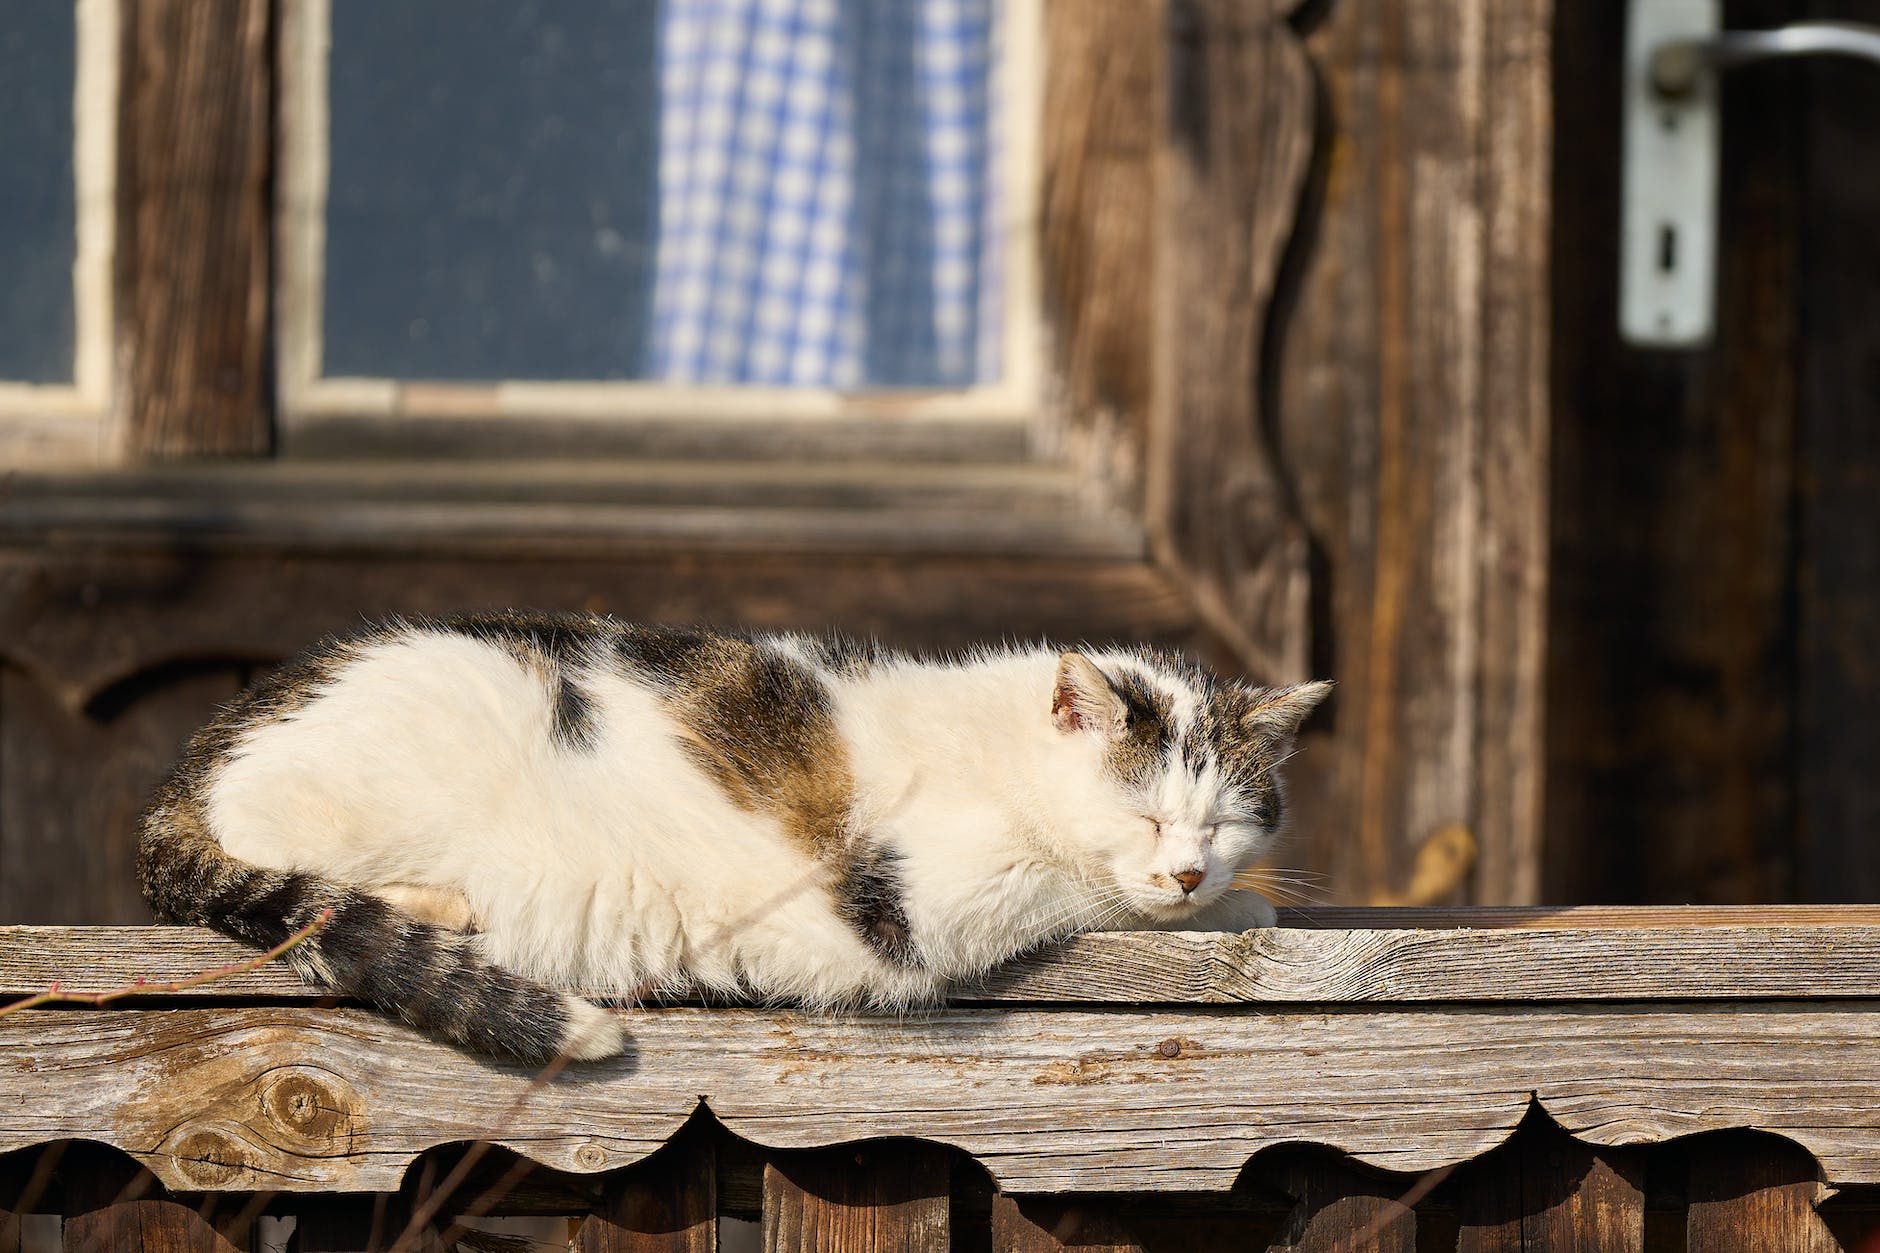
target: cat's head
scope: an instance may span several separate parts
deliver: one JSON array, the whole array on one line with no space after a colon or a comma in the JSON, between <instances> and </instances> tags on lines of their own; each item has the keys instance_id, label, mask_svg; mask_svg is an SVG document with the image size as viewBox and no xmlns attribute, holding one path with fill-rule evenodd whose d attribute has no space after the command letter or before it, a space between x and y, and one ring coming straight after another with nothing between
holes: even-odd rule
<instances>
[{"instance_id":1,"label":"cat's head","mask_svg":"<svg viewBox=\"0 0 1880 1253\"><path fill-rule=\"evenodd\" d=\"M1129 905L1156 918L1174 919L1219 897L1237 872L1266 854L1282 824L1284 800L1278 771L1306 718L1332 689L1326 681L1262 689L1222 681L1176 656L1145 652L1065 652L1058 659L1052 697L1051 719L1064 748L1098 778L1078 808L1072 835L1085 855L1110 874Z\"/></svg>"}]
</instances>

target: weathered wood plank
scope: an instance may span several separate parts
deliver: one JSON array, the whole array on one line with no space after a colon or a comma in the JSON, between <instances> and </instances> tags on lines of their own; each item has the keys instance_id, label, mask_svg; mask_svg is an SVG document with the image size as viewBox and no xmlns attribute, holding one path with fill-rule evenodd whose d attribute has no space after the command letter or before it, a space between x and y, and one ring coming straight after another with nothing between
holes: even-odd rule
<instances>
[{"instance_id":1,"label":"weathered wood plank","mask_svg":"<svg viewBox=\"0 0 1880 1253\"><path fill-rule=\"evenodd\" d=\"M1362 1175L1333 1158L1293 1164L1274 1182L1295 1199L1294 1207L1268 1250L1278 1253L1416 1253L1416 1214L1399 1199L1405 1187Z\"/></svg>"},{"instance_id":2,"label":"weathered wood plank","mask_svg":"<svg viewBox=\"0 0 1880 1253\"><path fill-rule=\"evenodd\" d=\"M1533 1002L1866 998L1880 996L1872 973L1880 967L1880 926L1717 926L1568 929L1320 930L1282 928L1241 933L1090 933L1017 961L982 986L959 991L959 1002L1094 1004ZM29 995L58 981L69 991L99 993L143 979L163 984L254 957L253 951L198 928L0 927L0 997ZM316 1001L327 996L277 964L176 993L180 999L224 1003L253 999ZM1779 914L1759 909L1743 911L1766 924Z\"/></svg>"},{"instance_id":3,"label":"weathered wood plank","mask_svg":"<svg viewBox=\"0 0 1880 1253\"><path fill-rule=\"evenodd\" d=\"M718 1245L715 1153L711 1137L695 1124L651 1161L609 1183L602 1207L583 1222L575 1246L577 1253L716 1253Z\"/></svg>"},{"instance_id":4,"label":"weathered wood plank","mask_svg":"<svg viewBox=\"0 0 1880 1253\"><path fill-rule=\"evenodd\" d=\"M950 1160L930 1145L875 1144L809 1157L777 1157L766 1163L763 1182L762 1240L766 1253L795 1253L799 1250L833 1253L945 1253L950 1248L949 1201Z\"/></svg>"},{"instance_id":5,"label":"weathered wood plank","mask_svg":"<svg viewBox=\"0 0 1880 1253\"><path fill-rule=\"evenodd\" d=\"M1815 1210L1824 1193L1814 1164L1791 1146L1733 1137L1729 1140L1693 1146L1690 1157L1689 1202L1686 1237L1688 1253L1728 1253L1747 1248L1781 1250L1785 1253L1835 1253L1841 1246Z\"/></svg>"},{"instance_id":6,"label":"weathered wood plank","mask_svg":"<svg viewBox=\"0 0 1880 1253\"><path fill-rule=\"evenodd\" d=\"M269 304L272 170L272 5L263 0L142 0L121 10L123 48L118 152L117 341L131 449L144 457L179 457L263 453L270 444Z\"/></svg>"},{"instance_id":7,"label":"weathered wood plank","mask_svg":"<svg viewBox=\"0 0 1880 1253\"><path fill-rule=\"evenodd\" d=\"M1319 1142L1389 1171L1420 1172L1476 1157L1507 1138L1535 1100L1570 1133L1592 1144L1632 1144L1749 1125L1801 1144L1835 1185L1880 1182L1880 1014L1835 1003L1787 1008L1729 1003L1699 1008L1437 1009L1382 1012L954 1010L905 1019L738 1010L654 1009L630 1015L631 1056L552 1083L417 1039L407 1030L363 1011L274 1008L133 1012L33 1011L0 1019L0 1083L11 1096L0 1119L0 1152L76 1135L118 1146L180 1190L375 1190L395 1187L410 1159L437 1144L488 1139L553 1168L586 1174L630 1163L658 1149L704 1101L728 1130L770 1148L805 1148L901 1135L953 1144L979 1159L1005 1189L1028 1191L1227 1191L1250 1154L1282 1143Z\"/></svg>"}]
</instances>

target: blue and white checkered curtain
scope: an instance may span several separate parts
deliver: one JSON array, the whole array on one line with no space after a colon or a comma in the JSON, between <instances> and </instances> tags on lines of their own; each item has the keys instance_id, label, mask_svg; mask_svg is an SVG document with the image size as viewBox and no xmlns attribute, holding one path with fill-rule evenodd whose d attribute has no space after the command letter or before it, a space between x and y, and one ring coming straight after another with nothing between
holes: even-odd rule
<instances>
[{"instance_id":1,"label":"blue and white checkered curtain","mask_svg":"<svg viewBox=\"0 0 1880 1253\"><path fill-rule=\"evenodd\" d=\"M996 0L663 0L660 37L661 100L658 237L649 374L672 381L830 386L961 386L997 377L1000 318L994 145Z\"/></svg>"}]
</instances>

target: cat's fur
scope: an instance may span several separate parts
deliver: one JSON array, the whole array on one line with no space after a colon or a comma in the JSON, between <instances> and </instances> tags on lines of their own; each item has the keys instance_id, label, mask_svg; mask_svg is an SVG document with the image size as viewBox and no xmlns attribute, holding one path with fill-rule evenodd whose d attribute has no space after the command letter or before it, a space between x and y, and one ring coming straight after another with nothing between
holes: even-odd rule
<instances>
[{"instance_id":1,"label":"cat's fur","mask_svg":"<svg viewBox=\"0 0 1880 1253\"><path fill-rule=\"evenodd\" d=\"M331 923L287 958L306 976L372 1002L435 1036L484 1052L527 1060L605 1056L624 1046L618 1020L551 983L629 996L679 985L821 1005L919 1003L1048 938L1107 924L1208 929L1272 925L1272 907L1252 892L1227 893L1233 873L1264 855L1282 818L1277 766L1328 684L1262 690L1218 681L1192 664L1155 651L1020 648L931 662L839 640L632 626L597 617L502 614L391 624L317 647L243 695L197 736L145 816L140 865L144 894L162 918L207 925L256 946L274 946L330 907Z\"/></svg>"}]
</instances>

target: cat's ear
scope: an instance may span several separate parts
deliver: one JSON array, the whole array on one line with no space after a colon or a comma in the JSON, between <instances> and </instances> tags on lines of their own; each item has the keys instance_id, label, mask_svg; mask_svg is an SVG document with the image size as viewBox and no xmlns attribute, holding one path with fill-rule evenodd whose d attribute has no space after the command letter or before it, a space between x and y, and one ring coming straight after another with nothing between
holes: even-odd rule
<instances>
[{"instance_id":1,"label":"cat's ear","mask_svg":"<svg viewBox=\"0 0 1880 1253\"><path fill-rule=\"evenodd\" d=\"M1273 739L1290 740L1296 737L1306 718L1331 693L1333 682L1320 680L1285 687L1255 690L1250 708L1242 717L1242 724L1249 732Z\"/></svg>"},{"instance_id":2,"label":"cat's ear","mask_svg":"<svg viewBox=\"0 0 1880 1253\"><path fill-rule=\"evenodd\" d=\"M1101 670L1078 652L1066 652L1059 656L1052 699L1053 724L1061 732L1091 731L1105 736L1114 736L1122 731L1127 717L1127 705Z\"/></svg>"}]
</instances>

